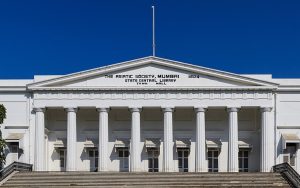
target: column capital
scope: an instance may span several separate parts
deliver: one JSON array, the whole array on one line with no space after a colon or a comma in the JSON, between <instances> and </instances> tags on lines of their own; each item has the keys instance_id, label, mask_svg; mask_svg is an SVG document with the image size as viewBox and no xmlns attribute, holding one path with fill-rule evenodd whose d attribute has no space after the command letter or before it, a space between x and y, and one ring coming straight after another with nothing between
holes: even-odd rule
<instances>
[{"instance_id":1,"label":"column capital","mask_svg":"<svg viewBox=\"0 0 300 188\"><path fill-rule=\"evenodd\" d=\"M233 107L234 106L228 106L227 108L227 112L238 112L239 111L241 107L237 106Z\"/></svg>"},{"instance_id":2,"label":"column capital","mask_svg":"<svg viewBox=\"0 0 300 188\"><path fill-rule=\"evenodd\" d=\"M194 109L195 112L203 112L207 111L207 106L195 106Z\"/></svg>"},{"instance_id":3,"label":"column capital","mask_svg":"<svg viewBox=\"0 0 300 188\"><path fill-rule=\"evenodd\" d=\"M163 112L173 112L174 111L174 107L162 107L164 106L161 107Z\"/></svg>"},{"instance_id":4,"label":"column capital","mask_svg":"<svg viewBox=\"0 0 300 188\"><path fill-rule=\"evenodd\" d=\"M271 112L272 111L272 107L265 107L261 106L260 109L261 112Z\"/></svg>"},{"instance_id":5,"label":"column capital","mask_svg":"<svg viewBox=\"0 0 300 188\"><path fill-rule=\"evenodd\" d=\"M108 107L102 107L98 106L100 107L96 107L97 111L100 112L109 112L110 110L110 108Z\"/></svg>"},{"instance_id":6,"label":"column capital","mask_svg":"<svg viewBox=\"0 0 300 188\"><path fill-rule=\"evenodd\" d=\"M33 111L36 112L45 112L45 107L33 107Z\"/></svg>"},{"instance_id":7,"label":"column capital","mask_svg":"<svg viewBox=\"0 0 300 188\"><path fill-rule=\"evenodd\" d=\"M143 107L128 107L130 112L141 112L142 108Z\"/></svg>"},{"instance_id":8,"label":"column capital","mask_svg":"<svg viewBox=\"0 0 300 188\"><path fill-rule=\"evenodd\" d=\"M78 108L76 107L64 107L65 111L70 112L75 112L75 114L78 110Z\"/></svg>"}]
</instances>

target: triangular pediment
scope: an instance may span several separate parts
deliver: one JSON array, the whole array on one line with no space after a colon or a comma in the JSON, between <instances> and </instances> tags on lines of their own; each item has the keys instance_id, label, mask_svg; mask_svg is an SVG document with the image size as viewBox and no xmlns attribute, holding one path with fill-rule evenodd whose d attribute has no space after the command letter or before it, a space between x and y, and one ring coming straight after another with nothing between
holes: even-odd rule
<instances>
[{"instance_id":1,"label":"triangular pediment","mask_svg":"<svg viewBox=\"0 0 300 188\"><path fill-rule=\"evenodd\" d=\"M239 75L198 66L170 60L154 57L147 57L131 61L115 64L108 66L80 72L38 82L28 85L28 89L54 89L52 88L61 89L101 89L140 88L204 88L253 87L275 87L277 84L261 80L251 78Z\"/></svg>"}]
</instances>

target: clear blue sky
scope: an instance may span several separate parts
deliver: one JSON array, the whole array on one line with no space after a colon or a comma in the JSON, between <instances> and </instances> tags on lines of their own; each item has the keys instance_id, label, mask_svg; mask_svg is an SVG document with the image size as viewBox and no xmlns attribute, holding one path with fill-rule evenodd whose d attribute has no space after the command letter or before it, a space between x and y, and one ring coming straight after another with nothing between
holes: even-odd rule
<instances>
[{"instance_id":1,"label":"clear blue sky","mask_svg":"<svg viewBox=\"0 0 300 188\"><path fill-rule=\"evenodd\" d=\"M151 55L152 31L152 14L151 5L156 5L156 28L157 56L236 73L266 73L271 74L275 77L300 77L300 0L283 0L279 1L273 0L218 0L118 0L39 0L35 1L27 0L1 0L0 5L0 60L1 66L0 79L13 78L31 78L35 75L46 74L65 74L119 62Z\"/></svg>"}]
</instances>

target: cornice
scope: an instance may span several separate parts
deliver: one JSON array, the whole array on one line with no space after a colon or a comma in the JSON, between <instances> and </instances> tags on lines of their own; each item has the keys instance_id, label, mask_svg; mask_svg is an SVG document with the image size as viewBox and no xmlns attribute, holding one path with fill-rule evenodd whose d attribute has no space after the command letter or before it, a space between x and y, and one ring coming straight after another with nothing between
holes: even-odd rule
<instances>
[{"instance_id":1,"label":"cornice","mask_svg":"<svg viewBox=\"0 0 300 188\"><path fill-rule=\"evenodd\" d=\"M0 91L27 91L27 90L26 86L0 86Z\"/></svg>"},{"instance_id":2,"label":"cornice","mask_svg":"<svg viewBox=\"0 0 300 188\"><path fill-rule=\"evenodd\" d=\"M97 91L108 91L106 90L113 91L146 91L161 90L168 91L168 90L172 91L176 91L180 90L185 91L197 91L201 90L208 91L219 91L228 90L233 91L237 90L239 91L244 90L248 91L255 90L265 90L263 91L277 90L277 87L261 86L245 86L231 87L227 86L221 87L180 87L176 86L178 87L31 87L30 90L35 91L88 91L92 90Z\"/></svg>"},{"instance_id":3,"label":"cornice","mask_svg":"<svg viewBox=\"0 0 300 188\"><path fill-rule=\"evenodd\" d=\"M298 85L297 85L283 86L285 85L282 86L282 85L278 87L277 91L300 91L300 86Z\"/></svg>"}]
</instances>

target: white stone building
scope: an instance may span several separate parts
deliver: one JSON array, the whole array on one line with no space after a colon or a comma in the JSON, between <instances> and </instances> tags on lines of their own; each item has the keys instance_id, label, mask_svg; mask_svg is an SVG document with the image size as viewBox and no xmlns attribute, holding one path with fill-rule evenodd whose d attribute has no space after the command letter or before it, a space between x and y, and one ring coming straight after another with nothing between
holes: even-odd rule
<instances>
[{"instance_id":1,"label":"white stone building","mask_svg":"<svg viewBox=\"0 0 300 188\"><path fill-rule=\"evenodd\" d=\"M299 139L300 135L300 79L273 79L271 75L240 75L156 57L143 58L67 75L37 76L30 80L0 80L0 104L4 104L7 109L7 117L2 127L3 136L8 143L7 154L7 165L13 161L33 164L34 171L120 171L171 172L175 171L202 172L217 172L258 171L269 172L274 164L289 162L299 173L300 169Z\"/></svg>"}]
</instances>

